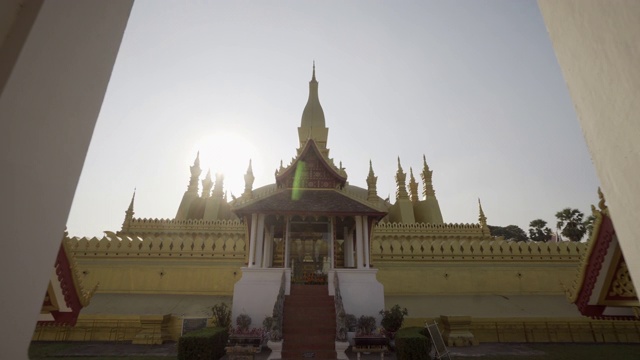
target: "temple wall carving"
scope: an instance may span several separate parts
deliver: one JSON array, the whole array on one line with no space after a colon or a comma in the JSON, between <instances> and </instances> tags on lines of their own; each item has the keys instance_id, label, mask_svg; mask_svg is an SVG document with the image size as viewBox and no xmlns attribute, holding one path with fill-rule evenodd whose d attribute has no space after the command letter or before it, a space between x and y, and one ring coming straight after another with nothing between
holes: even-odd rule
<instances>
[{"instance_id":1,"label":"temple wall carving","mask_svg":"<svg viewBox=\"0 0 640 360\"><path fill-rule=\"evenodd\" d=\"M446 235L418 233L409 233L383 234L375 232L371 241L371 251L372 263L378 263L382 261L417 261L426 260L435 261L446 260L485 261L512 260L527 261L572 261L576 266L581 253L585 251L585 244L565 242L555 243L521 242L506 241L466 234L462 228L459 236L451 233Z\"/></svg>"}]
</instances>

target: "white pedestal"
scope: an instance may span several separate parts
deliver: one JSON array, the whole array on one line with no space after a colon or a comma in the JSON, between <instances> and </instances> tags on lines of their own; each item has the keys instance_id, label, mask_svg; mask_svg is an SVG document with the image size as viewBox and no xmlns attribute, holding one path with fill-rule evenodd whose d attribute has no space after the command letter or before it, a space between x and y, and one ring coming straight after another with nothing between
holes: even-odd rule
<instances>
[{"instance_id":1,"label":"white pedestal","mask_svg":"<svg viewBox=\"0 0 640 360\"><path fill-rule=\"evenodd\" d=\"M275 342L270 340L267 342L267 346L271 349L271 352L267 360L277 360L282 358L281 352L282 354L283 341L284 340Z\"/></svg>"},{"instance_id":2,"label":"white pedestal","mask_svg":"<svg viewBox=\"0 0 640 360\"><path fill-rule=\"evenodd\" d=\"M337 356L337 360L349 360L345 352L349 346L349 342L335 341L335 349Z\"/></svg>"},{"instance_id":3,"label":"white pedestal","mask_svg":"<svg viewBox=\"0 0 640 360\"><path fill-rule=\"evenodd\" d=\"M272 316L273 309L280 287L282 274L285 273L285 293L287 296L290 292L290 282L291 274L290 269L274 268L241 268L242 276L240 280L235 284L234 289L232 311L232 323L235 324L235 320L239 314L246 314L251 317L252 321L251 327L261 327L265 317Z\"/></svg>"},{"instance_id":4,"label":"white pedestal","mask_svg":"<svg viewBox=\"0 0 640 360\"><path fill-rule=\"evenodd\" d=\"M328 276L329 286L329 295L335 295L334 272L338 273L341 294L345 311L356 316L357 318L363 315L376 317L378 325L381 319L379 311L385 309L384 296L384 286L376 279L377 269L336 269L329 272Z\"/></svg>"}]
</instances>

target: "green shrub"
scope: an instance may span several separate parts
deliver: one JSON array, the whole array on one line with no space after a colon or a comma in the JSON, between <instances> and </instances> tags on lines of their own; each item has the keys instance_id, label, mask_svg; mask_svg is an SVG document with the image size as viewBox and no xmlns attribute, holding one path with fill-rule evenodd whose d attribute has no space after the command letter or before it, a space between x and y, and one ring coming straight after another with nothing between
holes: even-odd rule
<instances>
[{"instance_id":1,"label":"green shrub","mask_svg":"<svg viewBox=\"0 0 640 360\"><path fill-rule=\"evenodd\" d=\"M225 355L225 349L228 339L228 333L226 328L214 327L216 328L207 328L189 333L181 336L178 342L178 360L215 360L219 359Z\"/></svg>"},{"instance_id":2,"label":"green shrub","mask_svg":"<svg viewBox=\"0 0 640 360\"><path fill-rule=\"evenodd\" d=\"M408 315L408 311L407 308L402 308L397 304L388 310L381 310L378 314L382 315L381 326L388 332L395 333L401 328L403 323L404 317Z\"/></svg>"},{"instance_id":3,"label":"green shrub","mask_svg":"<svg viewBox=\"0 0 640 360\"><path fill-rule=\"evenodd\" d=\"M400 329L396 334L395 339L396 354L398 360L430 360L431 358L430 353L432 344L426 329L421 327L408 327Z\"/></svg>"},{"instance_id":4,"label":"green shrub","mask_svg":"<svg viewBox=\"0 0 640 360\"><path fill-rule=\"evenodd\" d=\"M213 322L215 326L223 328L229 328L231 325L231 310L226 303L222 302L224 303L214 305L212 308L212 312Z\"/></svg>"}]
</instances>

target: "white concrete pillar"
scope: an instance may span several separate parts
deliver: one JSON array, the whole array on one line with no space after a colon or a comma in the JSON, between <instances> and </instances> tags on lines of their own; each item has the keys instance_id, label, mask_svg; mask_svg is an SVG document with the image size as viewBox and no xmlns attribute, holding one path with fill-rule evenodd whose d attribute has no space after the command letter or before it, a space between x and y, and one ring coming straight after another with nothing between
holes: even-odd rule
<instances>
[{"instance_id":1,"label":"white concrete pillar","mask_svg":"<svg viewBox=\"0 0 640 360\"><path fill-rule=\"evenodd\" d=\"M354 267L354 241L352 231L348 227L344 227L344 239L345 267Z\"/></svg>"},{"instance_id":2,"label":"white concrete pillar","mask_svg":"<svg viewBox=\"0 0 640 360\"><path fill-rule=\"evenodd\" d=\"M256 243L256 267L263 267L263 253L265 237L265 231L264 227L265 215L263 214L258 214L258 222L255 245Z\"/></svg>"},{"instance_id":3,"label":"white concrete pillar","mask_svg":"<svg viewBox=\"0 0 640 360\"><path fill-rule=\"evenodd\" d=\"M363 237L362 216L355 216L356 232L356 267L361 270L364 266L363 259Z\"/></svg>"},{"instance_id":4,"label":"white concrete pillar","mask_svg":"<svg viewBox=\"0 0 640 360\"><path fill-rule=\"evenodd\" d=\"M288 217L286 218L285 233L285 239L284 237L285 245L284 268L290 268L290 218Z\"/></svg>"},{"instance_id":5,"label":"white concrete pillar","mask_svg":"<svg viewBox=\"0 0 640 360\"><path fill-rule=\"evenodd\" d=\"M0 179L0 225L5 246L0 254L0 271L3 275L0 318L12 328L2 331L2 358L20 360L25 359L55 260L86 154L132 6L133 0L96 2L58 1L9 1L0 2L0 132L2 175ZM36 210L47 216L34 216Z\"/></svg>"},{"instance_id":6,"label":"white concrete pillar","mask_svg":"<svg viewBox=\"0 0 640 360\"><path fill-rule=\"evenodd\" d=\"M330 265L330 269L334 269L335 267L335 251L334 246L335 242L334 229L334 222L333 218L331 218L329 224L329 240L328 238L329 244L329 249Z\"/></svg>"},{"instance_id":7,"label":"white concrete pillar","mask_svg":"<svg viewBox=\"0 0 640 360\"><path fill-rule=\"evenodd\" d=\"M252 219L250 225L250 233L249 254L248 267L253 269L255 260L256 237L256 233L258 220L258 214L252 214Z\"/></svg>"},{"instance_id":8,"label":"white concrete pillar","mask_svg":"<svg viewBox=\"0 0 640 360\"><path fill-rule=\"evenodd\" d=\"M640 229L637 222L640 211L640 183L637 179L640 174L640 123L637 118L640 111L640 68L638 64L638 35L640 31L640 2L636 0L620 0L613 2L597 0L538 0L539 7L582 128L588 147L606 199L624 257L636 289L640 289Z\"/></svg>"},{"instance_id":9,"label":"white concrete pillar","mask_svg":"<svg viewBox=\"0 0 640 360\"><path fill-rule=\"evenodd\" d=\"M272 225L268 227L265 233L265 240L264 244L265 244L263 252L263 267L268 268L272 267L273 253L273 238L274 226Z\"/></svg>"},{"instance_id":10,"label":"white concrete pillar","mask_svg":"<svg viewBox=\"0 0 640 360\"><path fill-rule=\"evenodd\" d=\"M364 265L367 270L370 266L370 250L369 233L368 218L367 216L363 216L363 220L362 222L363 228L364 258Z\"/></svg>"}]
</instances>

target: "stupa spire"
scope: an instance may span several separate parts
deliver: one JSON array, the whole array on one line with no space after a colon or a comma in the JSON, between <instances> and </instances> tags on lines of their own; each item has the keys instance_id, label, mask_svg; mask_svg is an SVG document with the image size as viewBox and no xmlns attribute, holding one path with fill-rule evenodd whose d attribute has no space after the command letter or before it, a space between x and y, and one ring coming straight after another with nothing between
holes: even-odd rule
<instances>
[{"instance_id":1,"label":"stupa spire","mask_svg":"<svg viewBox=\"0 0 640 360\"><path fill-rule=\"evenodd\" d=\"M223 198L223 189L224 175L220 173L216 173L215 178L216 176L215 184L212 193L212 197Z\"/></svg>"},{"instance_id":2,"label":"stupa spire","mask_svg":"<svg viewBox=\"0 0 640 360\"><path fill-rule=\"evenodd\" d=\"M432 175L433 171L429 169L429 167L426 161L426 157L423 153L423 168L421 176L423 183L423 195L425 199L431 197L435 197L435 191L433 187L432 179Z\"/></svg>"},{"instance_id":3,"label":"stupa spire","mask_svg":"<svg viewBox=\"0 0 640 360\"><path fill-rule=\"evenodd\" d=\"M250 198L252 197L252 189L255 178L252 169L252 160L250 159L248 168L246 174L244 175L245 185L244 193L241 195Z\"/></svg>"},{"instance_id":4,"label":"stupa spire","mask_svg":"<svg viewBox=\"0 0 640 360\"><path fill-rule=\"evenodd\" d=\"M199 189L198 186L198 179L202 171L200 167L199 150L196 157L195 161L194 159L194 163L190 168L191 176L189 184L187 191L188 192L197 194Z\"/></svg>"},{"instance_id":5,"label":"stupa spire","mask_svg":"<svg viewBox=\"0 0 640 360\"><path fill-rule=\"evenodd\" d=\"M482 227L485 228L487 227L487 219L485 215L482 207L480 198L478 198L479 210L479 222Z\"/></svg>"},{"instance_id":6,"label":"stupa spire","mask_svg":"<svg viewBox=\"0 0 640 360\"><path fill-rule=\"evenodd\" d=\"M122 227L122 232L125 232L129 231L130 225L132 221L134 213L134 204L136 192L136 190L134 187L134 191L129 205L127 210L125 212L125 218Z\"/></svg>"},{"instance_id":7,"label":"stupa spire","mask_svg":"<svg viewBox=\"0 0 640 360\"><path fill-rule=\"evenodd\" d=\"M366 179L368 187L368 193L367 200L370 201L376 201L378 197L377 194L377 176L375 176L372 166L372 163L370 159L369 166L369 171L367 179Z\"/></svg>"},{"instance_id":8,"label":"stupa spire","mask_svg":"<svg viewBox=\"0 0 640 360\"><path fill-rule=\"evenodd\" d=\"M313 139L325 156L328 156L328 151L326 148L328 133L328 129L325 125L325 118L323 110L319 100L318 91L318 83L316 79L315 61L313 62L312 77L309 83L309 96L302 115L300 127L298 129L300 145L301 150L309 139Z\"/></svg>"},{"instance_id":9,"label":"stupa spire","mask_svg":"<svg viewBox=\"0 0 640 360\"><path fill-rule=\"evenodd\" d=\"M406 188L406 173L404 173L402 168L401 166L400 159L398 156L398 170L397 170L395 178L397 187L396 192L396 201L400 200L401 199L408 199L409 197Z\"/></svg>"},{"instance_id":10,"label":"stupa spire","mask_svg":"<svg viewBox=\"0 0 640 360\"><path fill-rule=\"evenodd\" d=\"M410 198L413 203L415 203L419 201L418 192L418 183L417 183L412 170L412 167L410 167L410 179L409 184Z\"/></svg>"},{"instance_id":11,"label":"stupa spire","mask_svg":"<svg viewBox=\"0 0 640 360\"><path fill-rule=\"evenodd\" d=\"M210 169L209 169L204 180L202 180L202 184L203 188L202 193L202 198L206 198L210 197L211 193L211 189L213 185L213 182L212 182Z\"/></svg>"},{"instance_id":12,"label":"stupa spire","mask_svg":"<svg viewBox=\"0 0 640 360\"><path fill-rule=\"evenodd\" d=\"M316 81L315 72L315 59L313 62L312 80L312 81Z\"/></svg>"}]
</instances>

